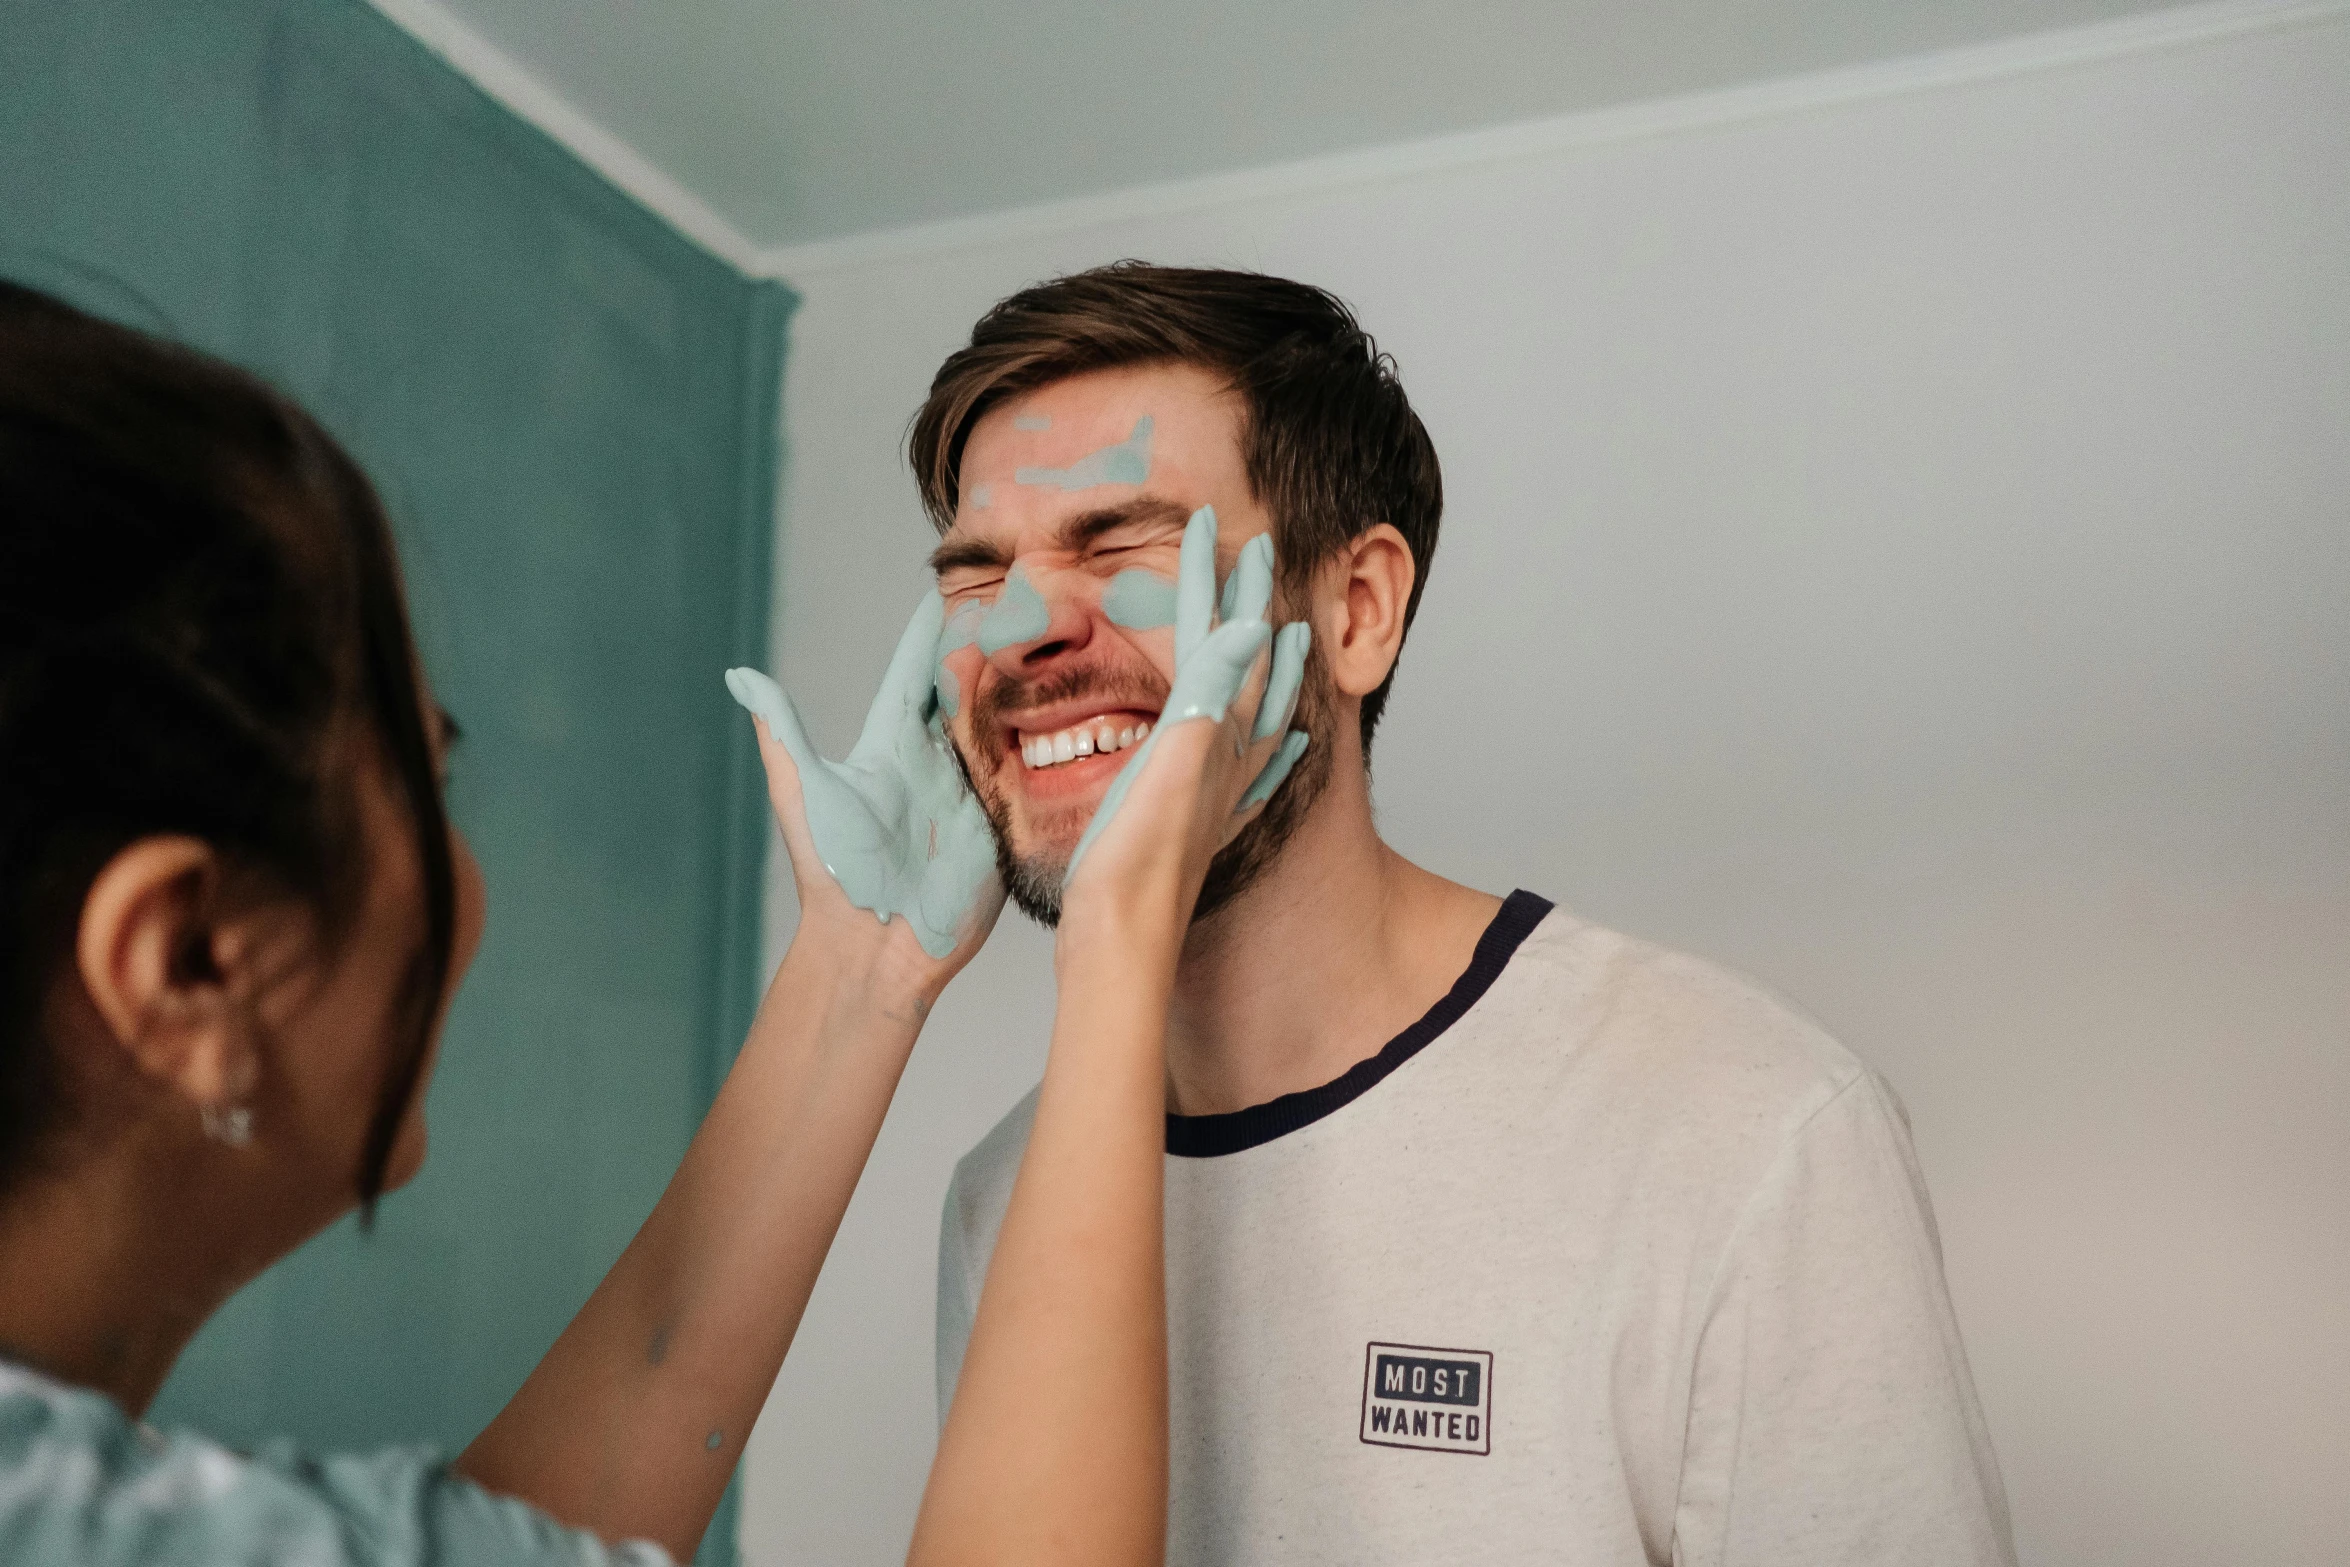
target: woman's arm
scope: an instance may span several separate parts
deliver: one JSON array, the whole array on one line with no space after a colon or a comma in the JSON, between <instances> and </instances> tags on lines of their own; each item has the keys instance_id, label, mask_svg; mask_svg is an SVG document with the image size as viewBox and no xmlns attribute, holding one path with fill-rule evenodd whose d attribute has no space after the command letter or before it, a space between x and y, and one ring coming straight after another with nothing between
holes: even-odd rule
<instances>
[{"instance_id":1,"label":"woman's arm","mask_svg":"<svg viewBox=\"0 0 2350 1567\"><path fill-rule=\"evenodd\" d=\"M930 1004L984 941L1003 902L984 816L957 785L951 760L929 727L940 609L933 595L913 617L849 764L829 764L814 754L787 699L765 677L738 670L728 682L758 715L761 753L799 894L801 922L724 1086L662 1198L619 1260L515 1397L456 1461L459 1472L610 1540L649 1538L683 1561L695 1551L775 1378ZM945 931L903 913L883 924L871 907L958 911ZM840 869L870 902L854 907L827 865Z\"/></svg>"},{"instance_id":2,"label":"woman's arm","mask_svg":"<svg viewBox=\"0 0 2350 1567\"><path fill-rule=\"evenodd\" d=\"M1163 1262L1164 1028L1181 925L1063 937L1058 945L1059 1005L1037 1114L984 1286L972 1337L921 1510L910 1560L918 1564L981 1562L1099 1566L1160 1562L1165 1528L1167 1436Z\"/></svg>"},{"instance_id":3,"label":"woman's arm","mask_svg":"<svg viewBox=\"0 0 2350 1567\"><path fill-rule=\"evenodd\" d=\"M1059 1004L1037 1113L984 1285L974 1330L919 1517L910 1560L917 1567L986 1562L1032 1567L1150 1567L1163 1561L1167 1494L1167 1398L1163 1230L1165 1028L1178 957L1210 859L1255 813L1302 750L1303 737L1284 735L1306 650L1303 626L1286 633L1266 679L1264 610L1270 594L1270 540L1256 541L1237 562L1234 621L1212 631L1214 523L1207 513L1187 530L1184 566L1199 624L1178 624L1178 669L1159 727L1114 782L1071 862L1056 947Z\"/></svg>"},{"instance_id":4,"label":"woman's arm","mask_svg":"<svg viewBox=\"0 0 2350 1567\"><path fill-rule=\"evenodd\" d=\"M517 1394L456 1462L462 1474L611 1540L647 1537L687 1561L706 1529L784 1357L929 1005L929 995L887 950L850 947L833 932L802 928L768 990L739 1057L676 1175L627 1249Z\"/></svg>"}]
</instances>

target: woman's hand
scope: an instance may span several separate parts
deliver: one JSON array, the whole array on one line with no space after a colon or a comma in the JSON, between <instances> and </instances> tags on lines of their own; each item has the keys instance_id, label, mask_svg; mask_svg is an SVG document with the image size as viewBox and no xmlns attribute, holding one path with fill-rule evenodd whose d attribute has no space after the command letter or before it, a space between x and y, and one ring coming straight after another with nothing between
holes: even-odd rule
<instances>
[{"instance_id":1,"label":"woman's hand","mask_svg":"<svg viewBox=\"0 0 2350 1567\"><path fill-rule=\"evenodd\" d=\"M755 716L770 796L791 861L804 930L863 943L885 928L884 942L921 976L928 1000L976 953L1005 902L989 823L963 780L939 719L935 683L944 604L933 591L924 595L900 640L858 740L846 759L835 764L818 755L788 695L768 676L748 668L729 669L726 682L738 701Z\"/></svg>"},{"instance_id":2,"label":"woman's hand","mask_svg":"<svg viewBox=\"0 0 2350 1567\"><path fill-rule=\"evenodd\" d=\"M1301 620L1272 635L1263 618L1272 592L1273 553L1271 535L1260 535L1241 548L1218 608L1213 569L1217 524L1211 507L1193 514L1185 531L1178 578L1175 677L1157 726L1114 779L1071 858L1064 885L1062 931L1081 940L1101 923L1130 929L1139 921L1157 934L1181 936L1213 856L1250 822L1286 777L1306 747L1307 735L1287 729L1302 679L1311 626Z\"/></svg>"},{"instance_id":3,"label":"woman's hand","mask_svg":"<svg viewBox=\"0 0 2350 1567\"><path fill-rule=\"evenodd\" d=\"M1297 623L1273 639L1264 621L1272 586L1270 538L1258 537L1240 551L1216 623L1213 513L1203 507L1187 526L1177 589L1177 672L1157 726L1113 781L1070 862L1057 945L1058 1013L1032 1129L998 1238L908 1560L916 1567L1015 1561L1026 1567L1158 1567L1164 1560L1168 1471L1163 1215L1165 1032L1177 954L1210 860L1277 788L1304 748L1305 736L1284 733L1302 676L1308 628Z\"/></svg>"},{"instance_id":4,"label":"woman's hand","mask_svg":"<svg viewBox=\"0 0 2350 1567\"><path fill-rule=\"evenodd\" d=\"M932 1000L987 936L1003 901L987 821L966 790L936 721L935 658L943 616L933 593L907 626L855 749L838 765L818 757L787 697L762 673L730 670L728 686L755 716L771 794L798 885L802 921L727 1078L671 1183L625 1252L509 1405L459 1458L459 1471L610 1539L654 1538L684 1562L701 1538L777 1374Z\"/></svg>"}]
</instances>

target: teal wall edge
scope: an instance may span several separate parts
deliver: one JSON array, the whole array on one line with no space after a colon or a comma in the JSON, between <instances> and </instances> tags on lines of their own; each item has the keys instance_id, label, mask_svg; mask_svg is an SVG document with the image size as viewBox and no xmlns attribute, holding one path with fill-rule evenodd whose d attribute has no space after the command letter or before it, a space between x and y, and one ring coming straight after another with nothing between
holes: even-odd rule
<instances>
[{"instance_id":1,"label":"teal wall edge","mask_svg":"<svg viewBox=\"0 0 2350 1567\"><path fill-rule=\"evenodd\" d=\"M47 0L8 5L0 64L0 273L256 368L317 412L374 477L399 528L418 634L437 693L465 725L451 805L485 865L492 913L482 953L454 1005L428 1105L433 1145L423 1175L386 1201L373 1234L340 1224L239 1293L190 1348L152 1414L244 1446L281 1436L318 1451L424 1442L453 1451L508 1399L650 1210L729 1066L758 1001L768 811L751 732L720 683L725 666L768 660L783 357L795 296L705 253L359 0ZM697 1560L734 1560L733 1491Z\"/></svg>"}]
</instances>

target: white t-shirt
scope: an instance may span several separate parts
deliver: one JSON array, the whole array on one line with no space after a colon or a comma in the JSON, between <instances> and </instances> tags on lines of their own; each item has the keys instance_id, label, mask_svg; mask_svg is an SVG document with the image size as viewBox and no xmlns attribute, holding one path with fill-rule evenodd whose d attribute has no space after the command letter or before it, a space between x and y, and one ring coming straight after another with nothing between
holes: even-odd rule
<instances>
[{"instance_id":1,"label":"white t-shirt","mask_svg":"<svg viewBox=\"0 0 2350 1567\"><path fill-rule=\"evenodd\" d=\"M488 1492L454 1473L428 1448L389 1448L366 1454L310 1458L279 1442L247 1457L191 1433L158 1431L132 1421L109 1398L0 1361L0 1562L12 1567L529 1567L669 1567L670 1556L648 1541L610 1545L586 1531L568 1528L520 1500Z\"/></svg>"},{"instance_id":2,"label":"white t-shirt","mask_svg":"<svg viewBox=\"0 0 2350 1567\"><path fill-rule=\"evenodd\" d=\"M1572 1563L1819 1567L2013 1563L2007 1507L1945 1287L1936 1232L1901 1108L1884 1082L1788 1007L1718 968L1591 926L1523 891L1509 898L1450 994L1385 1047L1329 1084L1228 1115L1168 1118L1167 1242L1172 1442L1171 1564ZM948 1403L1035 1107L1032 1094L960 1163L947 1199L941 1242L938 1352L941 1407Z\"/></svg>"}]
</instances>

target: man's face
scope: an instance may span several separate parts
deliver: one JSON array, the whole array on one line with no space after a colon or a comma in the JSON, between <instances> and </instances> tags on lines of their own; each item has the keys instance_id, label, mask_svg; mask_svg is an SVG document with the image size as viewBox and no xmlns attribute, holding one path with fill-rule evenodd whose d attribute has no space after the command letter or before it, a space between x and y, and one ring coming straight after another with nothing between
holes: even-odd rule
<instances>
[{"instance_id":1,"label":"man's face","mask_svg":"<svg viewBox=\"0 0 2350 1567\"><path fill-rule=\"evenodd\" d=\"M1007 885L1024 911L1051 924L1066 862L1130 747L1157 718L1173 677L1172 595L1185 523L1196 507L1213 505L1218 522L1217 569L1221 581L1242 545L1271 525L1250 491L1239 452L1240 403L1206 372L1184 365L1089 372L992 408L974 427L962 458L958 510L933 559L949 620L940 660L941 708L963 764L995 827Z\"/></svg>"}]
</instances>

